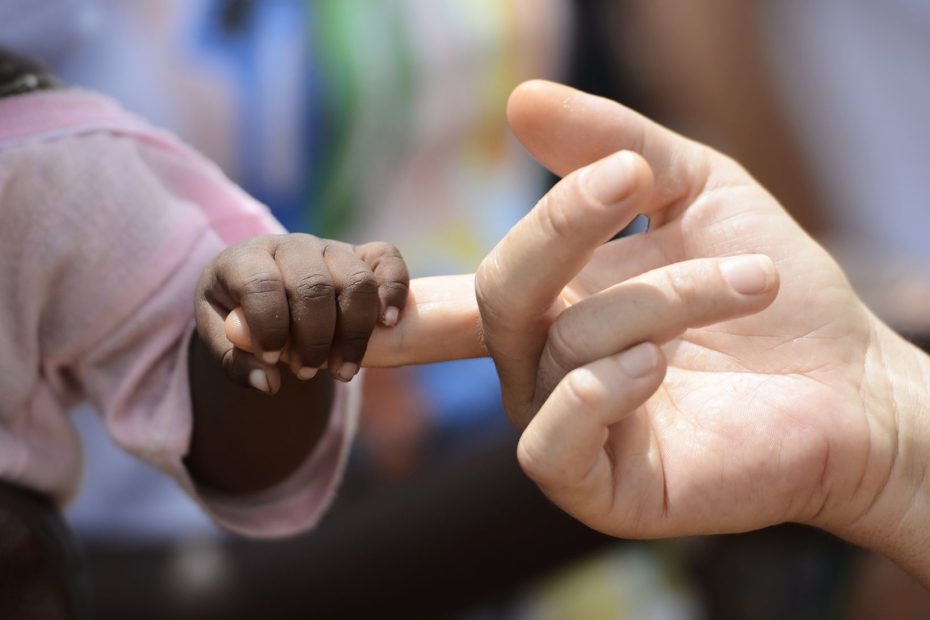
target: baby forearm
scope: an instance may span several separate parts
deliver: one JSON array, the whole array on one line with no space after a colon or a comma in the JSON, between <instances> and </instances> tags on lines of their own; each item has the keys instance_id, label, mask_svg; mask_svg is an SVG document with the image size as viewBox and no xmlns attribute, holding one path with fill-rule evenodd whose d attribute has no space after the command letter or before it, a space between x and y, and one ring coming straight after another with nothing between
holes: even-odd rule
<instances>
[{"instance_id":1,"label":"baby forearm","mask_svg":"<svg viewBox=\"0 0 930 620\"><path fill-rule=\"evenodd\" d=\"M192 338L189 354L189 369L193 422L192 436L185 464L194 480L208 489L235 494L261 491L283 480L306 460L324 434L332 407L334 392L333 380L325 373L319 373L313 380L300 381L287 371L281 372L281 389L273 396L236 384L228 379L220 363L215 360L196 333Z\"/></svg>"}]
</instances>

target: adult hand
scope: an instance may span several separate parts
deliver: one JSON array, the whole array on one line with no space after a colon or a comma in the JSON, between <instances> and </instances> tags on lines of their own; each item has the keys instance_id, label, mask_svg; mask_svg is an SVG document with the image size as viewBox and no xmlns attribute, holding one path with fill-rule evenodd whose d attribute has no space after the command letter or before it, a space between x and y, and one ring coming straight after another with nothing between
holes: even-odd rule
<instances>
[{"instance_id":1,"label":"adult hand","mask_svg":"<svg viewBox=\"0 0 930 620\"><path fill-rule=\"evenodd\" d=\"M623 537L651 537L748 530L786 521L808 522L889 554L928 582L927 494L921 483L926 473L928 358L887 329L859 301L836 264L737 163L706 147L681 137L618 104L551 83L530 82L515 90L507 110L515 133L535 158L564 178L484 261L475 278L486 343L499 370L507 413L524 430L518 450L521 465L555 503L595 529ZM649 214L649 233L603 243L638 213Z\"/></svg>"}]
</instances>

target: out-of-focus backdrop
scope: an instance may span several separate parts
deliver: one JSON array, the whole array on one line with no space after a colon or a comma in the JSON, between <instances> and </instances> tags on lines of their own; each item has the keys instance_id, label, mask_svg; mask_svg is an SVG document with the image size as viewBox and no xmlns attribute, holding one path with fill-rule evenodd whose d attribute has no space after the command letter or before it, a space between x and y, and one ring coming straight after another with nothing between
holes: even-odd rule
<instances>
[{"instance_id":1,"label":"out-of-focus backdrop","mask_svg":"<svg viewBox=\"0 0 930 620\"><path fill-rule=\"evenodd\" d=\"M554 180L527 158L508 132L503 109L510 90L525 78L548 77L620 100L688 135L710 143L744 163L810 231L835 252L863 296L888 322L925 343L930 341L930 105L930 5L916 0L665 0L43 0L0 0L0 43L41 58L69 84L101 90L197 147L273 211L288 228L353 241L385 239L401 248L414 276L470 271ZM114 449L91 411L74 412L86 449L85 486L66 516L80 540L96 618L263 618L348 617L570 619L815 618L928 617L930 596L891 564L819 532L790 526L744 535L647 543L618 542L590 532L549 505L518 470L514 456L516 436L504 419L492 364L482 360L368 373L361 433L341 496L316 532L288 541L255 544L221 535L172 484Z\"/></svg>"}]
</instances>

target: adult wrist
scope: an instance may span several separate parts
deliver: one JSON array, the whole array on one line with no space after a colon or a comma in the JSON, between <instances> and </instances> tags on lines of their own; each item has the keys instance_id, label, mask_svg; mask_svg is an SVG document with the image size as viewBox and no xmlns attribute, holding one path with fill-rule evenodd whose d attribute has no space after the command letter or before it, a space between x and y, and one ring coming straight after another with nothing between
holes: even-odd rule
<instances>
[{"instance_id":1,"label":"adult wrist","mask_svg":"<svg viewBox=\"0 0 930 620\"><path fill-rule=\"evenodd\" d=\"M882 468L878 459L879 469L884 469L882 484L876 485L863 497L855 499L865 507L856 518L827 529L841 537L887 556L908 571L926 587L930 587L930 357L877 320L872 350L866 360L863 382L863 400L873 425L871 442L879 435L890 438L890 467Z\"/></svg>"}]
</instances>

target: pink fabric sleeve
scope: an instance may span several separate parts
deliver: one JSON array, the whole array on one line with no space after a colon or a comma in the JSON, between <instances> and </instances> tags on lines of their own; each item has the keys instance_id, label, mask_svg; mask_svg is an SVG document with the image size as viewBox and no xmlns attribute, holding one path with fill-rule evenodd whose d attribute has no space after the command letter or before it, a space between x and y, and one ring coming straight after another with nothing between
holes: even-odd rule
<instances>
[{"instance_id":1,"label":"pink fabric sleeve","mask_svg":"<svg viewBox=\"0 0 930 620\"><path fill-rule=\"evenodd\" d=\"M64 411L69 403L86 396L98 407L114 440L136 456L172 475L221 526L248 536L281 536L305 530L317 521L335 492L354 432L359 386L337 384L336 399L327 431L316 449L288 480L255 496L226 497L198 489L181 463L189 444L192 419L186 353L193 329L193 291L201 271L223 247L249 236L281 231L269 213L223 177L216 168L171 138L118 111L111 102L80 93L42 96L40 103L71 111L69 96L87 108L93 125L70 133L57 126L36 142L12 133L16 141L3 144L4 128L0 119L0 210L21 246L10 250L17 258L15 269L0 270L0 285L15 303L4 309L0 339L19 363L12 369L9 398L0 408L0 476L67 500L80 482L80 455ZM31 135L41 134L43 129L27 122Z\"/></svg>"},{"instance_id":2,"label":"pink fabric sleeve","mask_svg":"<svg viewBox=\"0 0 930 620\"><path fill-rule=\"evenodd\" d=\"M276 537L289 535L309 529L319 520L335 493L353 437L360 386L354 381L348 385L338 384L327 430L313 453L289 478L267 491L247 496L228 496L199 487L181 462L188 449L192 424L187 354L189 341L193 334L192 314L189 310L192 286L205 263L213 258L223 245L213 231L207 231L168 280L110 335L86 354L79 365L82 382L103 413L106 424L115 441L133 454L171 475L218 524L238 534L253 537ZM183 306L185 317L178 316Z\"/></svg>"}]
</instances>

